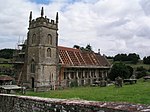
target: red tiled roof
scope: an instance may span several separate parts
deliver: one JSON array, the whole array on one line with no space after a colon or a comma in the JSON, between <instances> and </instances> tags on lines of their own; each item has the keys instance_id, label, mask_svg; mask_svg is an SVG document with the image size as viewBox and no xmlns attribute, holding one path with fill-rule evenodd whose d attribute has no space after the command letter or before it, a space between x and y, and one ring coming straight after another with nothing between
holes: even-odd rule
<instances>
[{"instance_id":1,"label":"red tiled roof","mask_svg":"<svg viewBox=\"0 0 150 112\"><path fill-rule=\"evenodd\" d=\"M7 75L0 75L0 80L3 81L10 81L15 79Z\"/></svg>"},{"instance_id":2,"label":"red tiled roof","mask_svg":"<svg viewBox=\"0 0 150 112\"><path fill-rule=\"evenodd\" d=\"M81 51L80 49L70 48L59 46L58 47L60 62L61 64L69 66L110 66L110 65L106 58L97 53L85 51Z\"/></svg>"}]
</instances>

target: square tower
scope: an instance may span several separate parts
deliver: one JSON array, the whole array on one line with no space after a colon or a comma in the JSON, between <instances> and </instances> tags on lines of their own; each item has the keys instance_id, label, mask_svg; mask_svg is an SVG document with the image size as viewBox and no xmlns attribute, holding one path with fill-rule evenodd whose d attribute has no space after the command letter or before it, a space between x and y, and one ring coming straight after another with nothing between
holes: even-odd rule
<instances>
[{"instance_id":1,"label":"square tower","mask_svg":"<svg viewBox=\"0 0 150 112\"><path fill-rule=\"evenodd\" d=\"M30 12L29 23L28 33L27 37L27 41L26 60L25 65L24 65L26 70L25 71L26 76L24 80L28 85L29 88L32 88L37 91L45 91L51 89L55 89L55 85L57 82L57 74L58 58L57 48L58 44L58 33L57 35L58 27L58 13L57 13L55 22L54 20L52 20L48 19L46 16L44 17L43 18L44 14L43 6L41 12L41 17L35 18L37 19L32 19L32 12Z\"/></svg>"}]
</instances>

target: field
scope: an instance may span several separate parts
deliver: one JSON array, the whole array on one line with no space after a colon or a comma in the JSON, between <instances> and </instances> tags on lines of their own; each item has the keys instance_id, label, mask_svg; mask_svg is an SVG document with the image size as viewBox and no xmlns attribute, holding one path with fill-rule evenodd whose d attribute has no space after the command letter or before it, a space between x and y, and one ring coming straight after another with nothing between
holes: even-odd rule
<instances>
[{"instance_id":1,"label":"field","mask_svg":"<svg viewBox=\"0 0 150 112\"><path fill-rule=\"evenodd\" d=\"M6 63L12 61L9 59L0 58L0 67L12 68L13 65L11 64Z\"/></svg>"},{"instance_id":2,"label":"field","mask_svg":"<svg viewBox=\"0 0 150 112\"><path fill-rule=\"evenodd\" d=\"M146 64L145 63L144 65L142 60L138 60L140 61L136 64L131 64L131 62L129 61L122 62L129 66L133 67L135 69L138 67L144 66L143 67L148 70L149 68L150 70L150 65ZM120 62L119 61L115 61L115 63L112 59L108 59L108 60L111 64L116 63Z\"/></svg>"},{"instance_id":3,"label":"field","mask_svg":"<svg viewBox=\"0 0 150 112\"><path fill-rule=\"evenodd\" d=\"M49 98L53 98L70 99L82 99L87 100L100 101L104 101L121 102L139 103L142 104L150 104L150 81L145 82L142 80L140 81L138 81L137 84L127 85L123 85L123 87L122 88L118 88L114 87L114 85L106 87L82 87L70 88L62 90L58 90L52 91L54 90L47 92L34 92L28 91L26 95L32 96L36 96Z\"/></svg>"}]
</instances>

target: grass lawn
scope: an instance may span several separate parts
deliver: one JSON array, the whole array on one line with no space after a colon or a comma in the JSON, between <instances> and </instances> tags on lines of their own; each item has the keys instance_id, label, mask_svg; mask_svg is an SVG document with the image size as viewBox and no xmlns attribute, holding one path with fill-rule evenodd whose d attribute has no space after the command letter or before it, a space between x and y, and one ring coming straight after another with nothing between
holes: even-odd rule
<instances>
[{"instance_id":1,"label":"grass lawn","mask_svg":"<svg viewBox=\"0 0 150 112\"><path fill-rule=\"evenodd\" d=\"M105 87L82 87L70 88L63 90L58 90L52 91L54 90L47 92L34 92L28 91L26 95L32 96L36 96L50 98L55 98L70 99L74 98L75 99L94 100L92 101L105 101L122 102L128 102L135 103L146 104L150 104L150 81L146 82L140 81L136 83L138 84L129 85L125 85L121 88L117 88L113 86Z\"/></svg>"},{"instance_id":2,"label":"grass lawn","mask_svg":"<svg viewBox=\"0 0 150 112\"><path fill-rule=\"evenodd\" d=\"M8 63L2 64L0 63L0 67L3 67L10 68L14 65L10 64L6 64ZM8 59L0 58L0 62L6 62L10 62L10 59Z\"/></svg>"},{"instance_id":3,"label":"grass lawn","mask_svg":"<svg viewBox=\"0 0 150 112\"><path fill-rule=\"evenodd\" d=\"M0 67L2 67L10 68L14 65L10 64L0 64Z\"/></svg>"},{"instance_id":4,"label":"grass lawn","mask_svg":"<svg viewBox=\"0 0 150 112\"><path fill-rule=\"evenodd\" d=\"M146 64L126 64L134 68L135 69L138 67L144 66L143 67L148 70L149 68L150 70L150 65Z\"/></svg>"}]
</instances>

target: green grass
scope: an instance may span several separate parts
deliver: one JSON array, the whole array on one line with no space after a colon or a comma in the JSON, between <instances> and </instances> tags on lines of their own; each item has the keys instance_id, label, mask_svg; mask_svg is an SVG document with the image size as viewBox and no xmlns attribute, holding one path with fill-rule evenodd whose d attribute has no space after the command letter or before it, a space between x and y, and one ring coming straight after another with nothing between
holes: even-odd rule
<instances>
[{"instance_id":1,"label":"green grass","mask_svg":"<svg viewBox=\"0 0 150 112\"><path fill-rule=\"evenodd\" d=\"M0 58L0 62L7 61L9 62L11 59Z\"/></svg>"},{"instance_id":2,"label":"green grass","mask_svg":"<svg viewBox=\"0 0 150 112\"><path fill-rule=\"evenodd\" d=\"M136 64L131 64L131 62L129 61L122 62L125 63L127 65L128 65L134 68L135 69L138 67L144 66L143 67L148 70L149 68L150 70L150 65L146 64L143 64L143 61L141 60ZM108 60L111 64L121 62L119 61L113 61L113 59L108 59Z\"/></svg>"},{"instance_id":3,"label":"green grass","mask_svg":"<svg viewBox=\"0 0 150 112\"><path fill-rule=\"evenodd\" d=\"M10 68L14 65L10 64L6 64L8 63L4 64L0 64L0 67L3 67ZM6 62L4 61L9 62L12 60L10 59L8 59L0 58L0 62Z\"/></svg>"},{"instance_id":4,"label":"green grass","mask_svg":"<svg viewBox=\"0 0 150 112\"><path fill-rule=\"evenodd\" d=\"M10 68L14 65L10 64L0 64L0 67L2 67Z\"/></svg>"},{"instance_id":5,"label":"green grass","mask_svg":"<svg viewBox=\"0 0 150 112\"><path fill-rule=\"evenodd\" d=\"M148 70L149 68L150 70L150 65L146 64L126 64L134 68L135 69L138 67L144 66L143 67Z\"/></svg>"},{"instance_id":6,"label":"green grass","mask_svg":"<svg viewBox=\"0 0 150 112\"><path fill-rule=\"evenodd\" d=\"M136 83L138 84L129 85L125 85L121 88L117 88L113 86L105 87L81 87L71 88L63 90L58 90L52 91L54 90L47 92L27 92L26 96L27 95L32 96L36 96L50 98L54 98L69 99L73 99L71 98L78 99L90 100L97 101L105 101L122 102L138 103L143 104L150 104L150 81L146 82L140 81Z\"/></svg>"}]
</instances>

